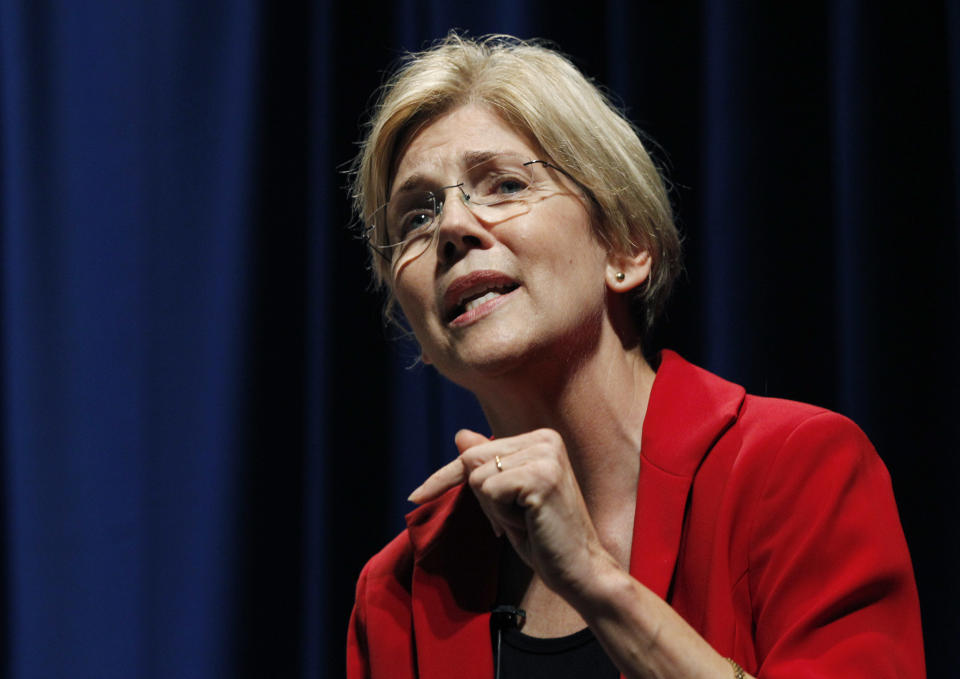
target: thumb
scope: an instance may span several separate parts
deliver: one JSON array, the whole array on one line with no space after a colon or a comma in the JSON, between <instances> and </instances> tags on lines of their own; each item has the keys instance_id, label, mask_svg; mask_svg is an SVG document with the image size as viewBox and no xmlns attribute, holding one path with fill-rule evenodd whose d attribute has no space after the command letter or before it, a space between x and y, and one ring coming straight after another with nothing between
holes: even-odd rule
<instances>
[{"instance_id":1,"label":"thumb","mask_svg":"<svg viewBox=\"0 0 960 679\"><path fill-rule=\"evenodd\" d=\"M488 442L489 438L477 432L467 429L460 429L455 436L455 443L460 454L477 445Z\"/></svg>"}]
</instances>

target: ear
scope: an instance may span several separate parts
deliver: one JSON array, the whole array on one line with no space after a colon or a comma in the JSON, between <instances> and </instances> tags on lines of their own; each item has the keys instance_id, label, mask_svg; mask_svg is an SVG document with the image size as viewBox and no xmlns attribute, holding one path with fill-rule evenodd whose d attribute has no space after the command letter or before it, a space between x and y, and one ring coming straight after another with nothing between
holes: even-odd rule
<instances>
[{"instance_id":1,"label":"ear","mask_svg":"<svg viewBox=\"0 0 960 679\"><path fill-rule=\"evenodd\" d=\"M612 252L608 255L605 273L605 278L608 289L617 293L622 293L630 291L643 283L647 280L651 272L652 262L648 250L641 250L633 254Z\"/></svg>"},{"instance_id":2,"label":"ear","mask_svg":"<svg viewBox=\"0 0 960 679\"><path fill-rule=\"evenodd\" d=\"M432 361L428 355L424 352L423 352L421 348L420 359L420 361L425 365L431 365Z\"/></svg>"}]
</instances>

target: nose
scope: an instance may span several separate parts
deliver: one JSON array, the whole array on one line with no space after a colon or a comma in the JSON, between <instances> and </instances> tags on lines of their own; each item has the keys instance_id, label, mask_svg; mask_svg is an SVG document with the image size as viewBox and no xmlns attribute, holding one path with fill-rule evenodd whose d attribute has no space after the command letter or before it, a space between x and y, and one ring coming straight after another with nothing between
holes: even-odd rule
<instances>
[{"instance_id":1,"label":"nose","mask_svg":"<svg viewBox=\"0 0 960 679\"><path fill-rule=\"evenodd\" d=\"M464 256L470 249L488 247L491 240L490 232L479 220L471 208L468 195L461 186L452 187L457 190L448 193L437 218L437 255L440 262L445 265L450 265Z\"/></svg>"}]
</instances>

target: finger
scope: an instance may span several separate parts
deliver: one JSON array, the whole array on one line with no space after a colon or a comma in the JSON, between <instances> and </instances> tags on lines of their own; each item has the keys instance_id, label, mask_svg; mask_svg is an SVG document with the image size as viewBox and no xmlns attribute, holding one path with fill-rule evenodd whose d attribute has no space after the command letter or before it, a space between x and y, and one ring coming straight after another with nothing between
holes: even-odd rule
<instances>
[{"instance_id":1,"label":"finger","mask_svg":"<svg viewBox=\"0 0 960 679\"><path fill-rule=\"evenodd\" d=\"M455 436L455 443L460 454L462 454L472 447L486 443L488 443L491 439L474 431L467 429L460 429Z\"/></svg>"},{"instance_id":2,"label":"finger","mask_svg":"<svg viewBox=\"0 0 960 679\"><path fill-rule=\"evenodd\" d=\"M436 498L451 488L462 483L466 480L468 472L461 459L457 458L435 472L408 497L408 501L420 504ZM468 429L462 429L455 435L455 440L458 450L461 454L470 448L491 441L487 437Z\"/></svg>"},{"instance_id":3,"label":"finger","mask_svg":"<svg viewBox=\"0 0 960 679\"><path fill-rule=\"evenodd\" d=\"M510 456L528 450L537 444L538 440L530 434L524 434L498 439L490 439L469 430L460 430L455 439L462 458L467 469L471 471L494 460L497 455L503 460Z\"/></svg>"},{"instance_id":4,"label":"finger","mask_svg":"<svg viewBox=\"0 0 960 679\"><path fill-rule=\"evenodd\" d=\"M474 474L470 478L470 485L481 507L494 529L495 534L500 537L506 534L516 549L521 549L526 537L526 520L523 509L515 502L523 483L495 471L477 486L474 482Z\"/></svg>"},{"instance_id":5,"label":"finger","mask_svg":"<svg viewBox=\"0 0 960 679\"><path fill-rule=\"evenodd\" d=\"M468 476L462 460L458 457L442 467L435 472L410 494L408 501L420 504L435 499L450 489L464 482Z\"/></svg>"},{"instance_id":6,"label":"finger","mask_svg":"<svg viewBox=\"0 0 960 679\"><path fill-rule=\"evenodd\" d=\"M492 440L472 430L461 429L455 437L455 442L462 455L459 458L440 468L409 496L408 500L418 504L434 499L453 487L464 482L472 471L495 459L498 454L502 459L527 448L531 443L539 441L539 432L523 434L502 439Z\"/></svg>"}]
</instances>

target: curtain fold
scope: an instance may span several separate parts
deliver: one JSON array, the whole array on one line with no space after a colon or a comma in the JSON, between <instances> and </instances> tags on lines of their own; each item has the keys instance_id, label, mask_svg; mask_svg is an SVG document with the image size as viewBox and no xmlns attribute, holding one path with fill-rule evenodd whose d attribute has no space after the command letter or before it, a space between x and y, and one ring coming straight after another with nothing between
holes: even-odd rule
<instances>
[{"instance_id":1,"label":"curtain fold","mask_svg":"<svg viewBox=\"0 0 960 679\"><path fill-rule=\"evenodd\" d=\"M90 26L78 12L50 12L44 5L4 6L2 13L3 113L3 379L5 590L8 663L14 675L29 670L51 676L69 674L68 667L92 663L100 641L116 647L113 664L137 667L139 647L125 643L126 631L113 621L128 620L128 630L141 625L138 595L141 571L143 462L137 455L113 456L111 450L136 451L142 443L143 403L136 345L142 333L140 251L131 227L139 221L140 178L117 171L140 152L137 130L122 129L123 113L116 108L92 109L83 104L104 100L119 105L140 80L133 60L120 64L109 81L80 82L113 56L90 48L110 28ZM124 369L103 371L101 364L115 360ZM130 49L130 42L120 38L116 50ZM136 21L136 12L127 12L119 20ZM120 587L130 596L111 596Z\"/></svg>"}]
</instances>

